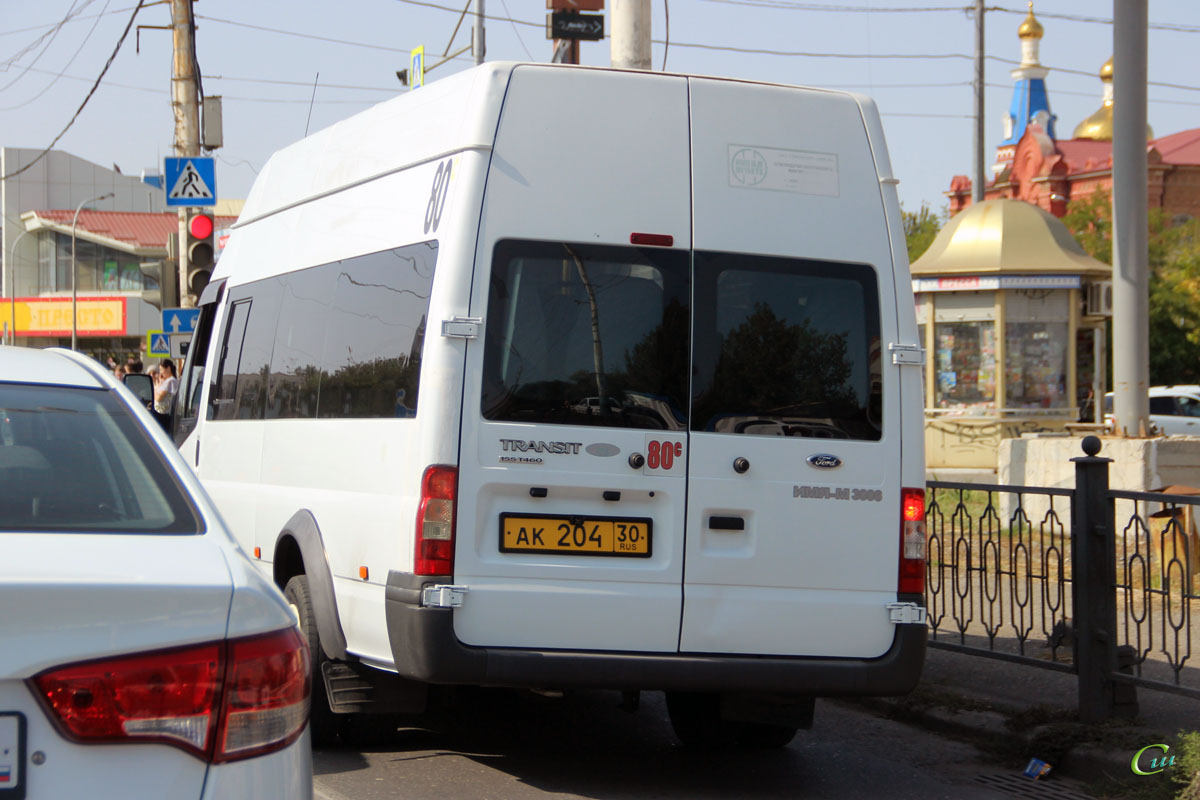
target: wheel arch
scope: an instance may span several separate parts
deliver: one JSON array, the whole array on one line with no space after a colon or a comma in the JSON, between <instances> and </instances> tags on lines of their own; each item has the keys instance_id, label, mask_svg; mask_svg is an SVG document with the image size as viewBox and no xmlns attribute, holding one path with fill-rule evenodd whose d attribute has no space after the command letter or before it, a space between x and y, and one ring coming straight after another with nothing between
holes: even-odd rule
<instances>
[{"instance_id":1,"label":"wheel arch","mask_svg":"<svg viewBox=\"0 0 1200 800\"><path fill-rule=\"evenodd\" d=\"M277 536L273 564L273 579L281 589L297 574L306 574L321 647L329 659L340 660L346 658L346 639L340 622L332 574L319 526L309 509L301 509L291 517Z\"/></svg>"}]
</instances>

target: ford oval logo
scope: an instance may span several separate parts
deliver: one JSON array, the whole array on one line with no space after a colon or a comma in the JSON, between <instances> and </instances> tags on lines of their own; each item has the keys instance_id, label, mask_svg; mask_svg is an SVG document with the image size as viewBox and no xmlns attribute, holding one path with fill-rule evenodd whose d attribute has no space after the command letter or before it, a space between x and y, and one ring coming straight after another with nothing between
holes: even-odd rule
<instances>
[{"instance_id":1,"label":"ford oval logo","mask_svg":"<svg viewBox=\"0 0 1200 800\"><path fill-rule=\"evenodd\" d=\"M829 454L815 454L807 458L807 462L814 467L824 469L833 469L841 466L843 462L839 457Z\"/></svg>"}]
</instances>

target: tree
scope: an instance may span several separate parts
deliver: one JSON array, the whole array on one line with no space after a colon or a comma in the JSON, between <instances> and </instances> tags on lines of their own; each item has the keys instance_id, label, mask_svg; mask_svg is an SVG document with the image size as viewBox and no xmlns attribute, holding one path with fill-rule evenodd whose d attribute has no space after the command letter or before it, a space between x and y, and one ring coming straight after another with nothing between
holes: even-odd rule
<instances>
[{"instance_id":1,"label":"tree","mask_svg":"<svg viewBox=\"0 0 1200 800\"><path fill-rule=\"evenodd\" d=\"M918 212L909 212L901 209L909 259L911 263L921 256L928 248L940 230L948 214L946 208L939 214L934 213L924 202Z\"/></svg>"},{"instance_id":2,"label":"tree","mask_svg":"<svg viewBox=\"0 0 1200 800\"><path fill-rule=\"evenodd\" d=\"M1151 384L1200 383L1200 240L1200 220L1183 216L1170 218L1160 209L1150 209L1148 217L1149 316L1148 327L1150 345L1149 368ZM1112 263L1111 195L1105 191L1099 191L1071 202L1062 220L1083 248L1093 257L1106 263Z\"/></svg>"}]
</instances>

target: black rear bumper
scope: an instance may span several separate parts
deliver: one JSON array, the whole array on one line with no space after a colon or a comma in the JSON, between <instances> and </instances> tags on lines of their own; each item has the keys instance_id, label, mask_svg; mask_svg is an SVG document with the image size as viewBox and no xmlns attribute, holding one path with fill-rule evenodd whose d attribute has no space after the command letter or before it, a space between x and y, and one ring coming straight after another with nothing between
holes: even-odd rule
<instances>
[{"instance_id":1,"label":"black rear bumper","mask_svg":"<svg viewBox=\"0 0 1200 800\"><path fill-rule=\"evenodd\" d=\"M454 634L452 609L420 607L421 589L426 585L452 583L449 578L418 576L392 571L386 586L386 620L396 667L401 676L429 683L539 688L579 688L716 692L752 691L823 696L856 695L884 696L908 693L918 682L925 658L927 626L915 624L898 625L890 650L874 659L568 651L466 646Z\"/></svg>"}]
</instances>

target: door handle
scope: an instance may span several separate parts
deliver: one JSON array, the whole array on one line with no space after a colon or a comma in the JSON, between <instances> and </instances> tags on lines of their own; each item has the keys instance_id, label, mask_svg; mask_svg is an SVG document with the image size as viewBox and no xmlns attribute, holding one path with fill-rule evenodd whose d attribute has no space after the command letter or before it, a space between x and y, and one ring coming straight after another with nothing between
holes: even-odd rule
<instances>
[{"instance_id":1,"label":"door handle","mask_svg":"<svg viewBox=\"0 0 1200 800\"><path fill-rule=\"evenodd\" d=\"M714 515L709 517L708 524L709 528L715 530L719 530L740 531L745 530L745 519L739 516L718 516Z\"/></svg>"}]
</instances>

